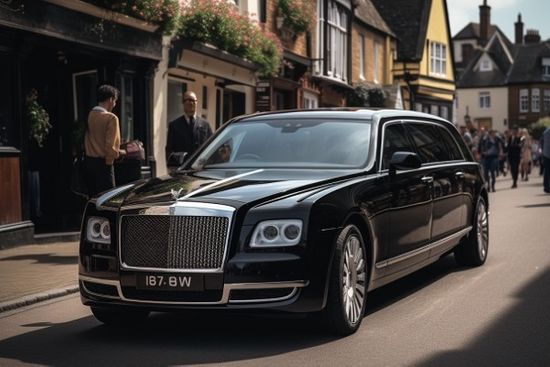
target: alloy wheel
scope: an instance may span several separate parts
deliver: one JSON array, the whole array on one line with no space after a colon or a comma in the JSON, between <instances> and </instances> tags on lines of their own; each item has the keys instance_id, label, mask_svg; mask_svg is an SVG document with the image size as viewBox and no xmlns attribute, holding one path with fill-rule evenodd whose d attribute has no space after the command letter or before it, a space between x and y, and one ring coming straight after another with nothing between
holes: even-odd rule
<instances>
[{"instance_id":1,"label":"alloy wheel","mask_svg":"<svg viewBox=\"0 0 550 367\"><path fill-rule=\"evenodd\" d=\"M344 252L344 260L342 276L342 294L346 317L351 324L355 324L362 319L362 315L363 305L365 301L366 282L365 263L364 251L359 238L354 235L350 235L345 243Z\"/></svg>"}]
</instances>

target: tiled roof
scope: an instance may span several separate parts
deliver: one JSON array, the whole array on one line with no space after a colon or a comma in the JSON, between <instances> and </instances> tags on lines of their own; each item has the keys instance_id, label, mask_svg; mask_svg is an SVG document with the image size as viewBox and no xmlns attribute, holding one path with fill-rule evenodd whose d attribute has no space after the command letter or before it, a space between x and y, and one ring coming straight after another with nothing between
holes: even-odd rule
<instances>
[{"instance_id":1,"label":"tiled roof","mask_svg":"<svg viewBox=\"0 0 550 367\"><path fill-rule=\"evenodd\" d=\"M480 36L479 23L474 23L472 22L467 25L454 36L452 40L474 39L479 40ZM500 29L497 25L489 25L489 35L488 33L489 40L493 36L496 31L501 35L507 47L511 50L513 46L513 44Z\"/></svg>"},{"instance_id":2,"label":"tiled roof","mask_svg":"<svg viewBox=\"0 0 550 367\"><path fill-rule=\"evenodd\" d=\"M515 45L514 63L508 77L508 83L522 83L545 82L550 82L550 78L546 77L543 77L541 59L546 57L550 58L550 43L546 42L543 42L535 44Z\"/></svg>"},{"instance_id":3,"label":"tiled roof","mask_svg":"<svg viewBox=\"0 0 550 367\"><path fill-rule=\"evenodd\" d=\"M372 0L372 2L384 20L397 37L397 60L421 60L428 22L429 13L431 8L431 0Z\"/></svg>"},{"instance_id":4,"label":"tiled roof","mask_svg":"<svg viewBox=\"0 0 550 367\"><path fill-rule=\"evenodd\" d=\"M395 36L390 27L386 23L379 13L376 8L370 0L358 0L358 5L355 11L358 19L374 28L379 30L387 34Z\"/></svg>"},{"instance_id":5,"label":"tiled roof","mask_svg":"<svg viewBox=\"0 0 550 367\"><path fill-rule=\"evenodd\" d=\"M478 87L501 86L506 84L506 77L508 69L501 69L494 57L490 52L477 49L474 53L471 60L459 79L457 83L457 88L473 88ZM480 71L479 68L475 71L474 69L482 55L487 52L491 58L498 65L490 71Z\"/></svg>"}]
</instances>

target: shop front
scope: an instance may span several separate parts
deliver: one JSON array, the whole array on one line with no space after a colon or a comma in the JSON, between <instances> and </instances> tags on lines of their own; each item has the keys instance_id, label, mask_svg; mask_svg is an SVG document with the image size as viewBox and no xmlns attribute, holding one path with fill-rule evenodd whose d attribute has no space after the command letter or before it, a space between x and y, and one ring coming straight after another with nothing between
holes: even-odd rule
<instances>
[{"instance_id":1,"label":"shop front","mask_svg":"<svg viewBox=\"0 0 550 367\"><path fill-rule=\"evenodd\" d=\"M96 89L101 84L113 84L122 92L114 112L120 119L122 141L141 139L148 153L151 149L151 103L152 79L161 54L161 37L154 29L137 21L133 25L127 16L124 25L114 18L100 16L108 13L90 4L78 2L42 1L25 3L24 9L15 2L12 8L0 7L0 69L2 84L0 123L0 173L3 194L9 192L9 208L0 219L0 239L9 237L11 241L24 241L35 233L78 231L84 200L70 191L71 162L82 147L82 139L89 110L96 104ZM151 157L137 164L138 176L154 174L155 160ZM134 179L127 174L137 170L121 162L117 167L118 184L127 179Z\"/></svg>"}]
</instances>

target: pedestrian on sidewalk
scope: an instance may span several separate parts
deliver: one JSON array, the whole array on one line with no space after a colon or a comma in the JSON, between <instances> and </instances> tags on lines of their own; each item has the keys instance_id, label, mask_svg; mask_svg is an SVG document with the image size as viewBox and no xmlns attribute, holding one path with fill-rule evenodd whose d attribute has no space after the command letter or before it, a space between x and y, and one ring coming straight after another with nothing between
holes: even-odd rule
<instances>
[{"instance_id":1,"label":"pedestrian on sidewalk","mask_svg":"<svg viewBox=\"0 0 550 367\"><path fill-rule=\"evenodd\" d=\"M521 155L520 168L522 181L529 181L529 174L531 173L532 159L532 143L531 138L526 128L521 129Z\"/></svg>"},{"instance_id":2,"label":"pedestrian on sidewalk","mask_svg":"<svg viewBox=\"0 0 550 367\"><path fill-rule=\"evenodd\" d=\"M115 87L108 85L103 85L98 88L97 95L98 105L91 110L88 117L85 135L85 175L88 187L88 194L92 196L115 187L114 161L122 155L126 154L125 150L120 149L120 130L118 117L112 111L116 104L120 92Z\"/></svg>"},{"instance_id":3,"label":"pedestrian on sidewalk","mask_svg":"<svg viewBox=\"0 0 550 367\"><path fill-rule=\"evenodd\" d=\"M542 148L542 157L544 169L543 184L545 193L550 193L550 126L544 132L541 140Z\"/></svg>"},{"instance_id":4,"label":"pedestrian on sidewalk","mask_svg":"<svg viewBox=\"0 0 550 367\"><path fill-rule=\"evenodd\" d=\"M495 130L491 130L486 135L481 138L479 145L479 150L481 157L482 164L484 169L485 180L488 185L488 190L494 192L495 192L495 187L496 175L499 163L499 158L503 153L503 143L497 135Z\"/></svg>"},{"instance_id":5,"label":"pedestrian on sidewalk","mask_svg":"<svg viewBox=\"0 0 550 367\"><path fill-rule=\"evenodd\" d=\"M508 140L508 161L513 181L512 188L517 188L517 181L518 177L520 160L521 156L521 139L518 133L518 128L514 126L511 130L509 139Z\"/></svg>"}]
</instances>

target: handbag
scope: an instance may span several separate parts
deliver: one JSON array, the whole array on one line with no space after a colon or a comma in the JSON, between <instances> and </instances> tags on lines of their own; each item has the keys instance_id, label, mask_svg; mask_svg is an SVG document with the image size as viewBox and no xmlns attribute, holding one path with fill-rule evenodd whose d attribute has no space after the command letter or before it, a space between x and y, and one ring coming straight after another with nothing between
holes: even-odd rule
<instances>
[{"instance_id":1,"label":"handbag","mask_svg":"<svg viewBox=\"0 0 550 367\"><path fill-rule=\"evenodd\" d=\"M74 158L72 166L70 185L71 191L77 195L85 197L87 199L89 196L89 192L85 176L85 157L83 153Z\"/></svg>"},{"instance_id":2,"label":"handbag","mask_svg":"<svg viewBox=\"0 0 550 367\"><path fill-rule=\"evenodd\" d=\"M135 159L144 160L145 158L145 151L143 145L143 143L139 140L133 140L125 143L121 145L121 148L126 150L126 154L125 158L130 159Z\"/></svg>"}]
</instances>

